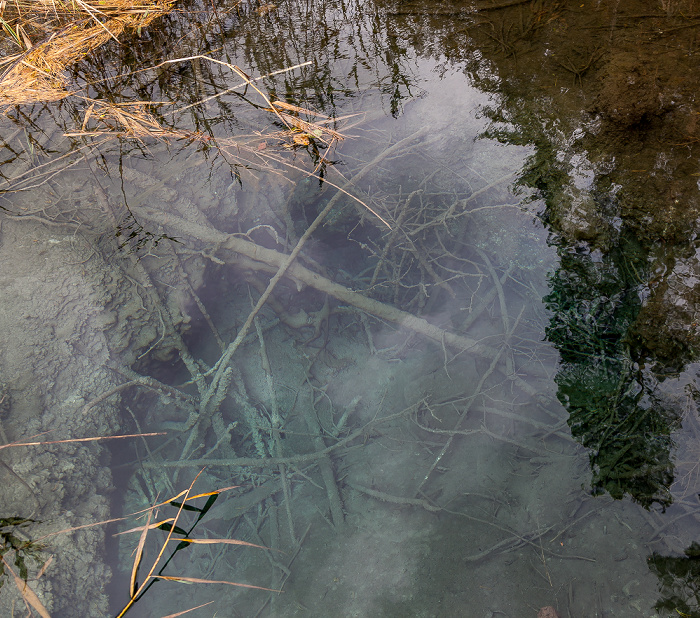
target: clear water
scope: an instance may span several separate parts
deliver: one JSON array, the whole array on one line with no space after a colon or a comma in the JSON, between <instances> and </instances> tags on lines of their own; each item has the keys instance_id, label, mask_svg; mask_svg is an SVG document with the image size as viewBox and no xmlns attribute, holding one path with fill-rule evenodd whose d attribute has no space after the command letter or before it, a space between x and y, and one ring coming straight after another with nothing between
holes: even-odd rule
<instances>
[{"instance_id":1,"label":"clear water","mask_svg":"<svg viewBox=\"0 0 700 618\"><path fill-rule=\"evenodd\" d=\"M680 6L642 17L634 4L579 12L536 3L491 8L438 4L302 3L290 0L279 5L197 6L159 21L140 37L79 64L72 78L94 99L162 101L151 109L169 136L76 135L89 102L77 99L7 110L2 126L0 357L3 441L52 440L144 433L159 434L101 442L12 447L3 450L3 516L36 519L23 533L35 540L53 532L38 563L28 559L30 580L49 554L55 557L35 586L54 616L118 615L129 599L129 576L139 538L135 513L188 489L201 494L229 487L202 514L184 510L177 523L195 539L234 539L263 548L217 543L167 546L155 574L201 581L156 581L129 611L130 616L165 616L208 603L191 616L534 616L549 606L566 616L697 616L698 446L695 292L697 286L695 129L683 111L695 40ZM267 97L317 112L297 116L345 135L327 151L314 129L289 135L254 87L242 85L231 65L240 66ZM655 72L632 56L633 31L657 33L657 25L683 33L649 43L650 54L665 46ZM253 322L245 323L282 261L302 239L303 248ZM168 534L154 528L149 532L137 583L143 583ZM231 66L190 59L136 74L127 71L204 53ZM9 581L0 590L3 613L22 601ZM167 503L157 510L158 522L178 513ZM65 532L119 516L125 521ZM324 219L307 239L305 232L328 206ZM678 73L658 78L664 59ZM659 142L674 126L683 137Z\"/></svg>"}]
</instances>

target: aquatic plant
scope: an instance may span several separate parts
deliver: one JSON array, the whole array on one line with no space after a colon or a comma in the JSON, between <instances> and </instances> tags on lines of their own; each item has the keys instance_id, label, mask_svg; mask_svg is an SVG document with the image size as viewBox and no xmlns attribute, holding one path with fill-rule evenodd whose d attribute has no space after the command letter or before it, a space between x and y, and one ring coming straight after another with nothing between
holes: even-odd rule
<instances>
[{"instance_id":1,"label":"aquatic plant","mask_svg":"<svg viewBox=\"0 0 700 618\"><path fill-rule=\"evenodd\" d=\"M28 576L27 559L32 559L39 563L41 552L45 546L26 538L21 531L31 525L36 520L20 517L5 517L0 519L0 588L3 586L6 574L5 569L5 559L6 555L14 552L14 565L19 569L19 577L26 583Z\"/></svg>"}]
</instances>

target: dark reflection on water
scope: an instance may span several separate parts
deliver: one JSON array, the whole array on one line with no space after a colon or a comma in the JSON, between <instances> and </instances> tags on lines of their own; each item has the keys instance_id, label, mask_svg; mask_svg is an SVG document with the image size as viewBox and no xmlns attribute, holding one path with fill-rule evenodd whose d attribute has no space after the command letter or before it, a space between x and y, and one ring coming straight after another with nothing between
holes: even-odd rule
<instances>
[{"instance_id":1,"label":"dark reflection on water","mask_svg":"<svg viewBox=\"0 0 700 618\"><path fill-rule=\"evenodd\" d=\"M607 491L618 499L628 494L647 507L656 502L665 507L673 500L669 490L674 480L670 433L679 427L679 410L657 393L658 383L696 357L697 341L695 260L677 260L694 238L698 203L697 171L691 168L697 140L687 101L691 101L696 39L693 19L684 13L693 3L668 5L664 11L650 12L646 4L630 2L575 8L544 2L521 5L475 6L410 3L390 6L387 25L425 54L444 54L450 62L462 61L477 87L499 96L481 111L492 123L484 134L510 144L531 145L536 149L519 174L518 184L535 190L547 205L540 217L549 225L562 262L551 278L551 291L544 301L554 314L546 334L562 353L563 364L558 375L559 398L568 408L573 435L591 450L594 491Z\"/></svg>"},{"instance_id":2,"label":"dark reflection on water","mask_svg":"<svg viewBox=\"0 0 700 618\"><path fill-rule=\"evenodd\" d=\"M698 584L700 576L700 565L697 560L700 556L700 545L695 541L684 551L685 557L672 557L664 556L654 553L648 558L650 570L658 576L661 585L660 598L654 607L659 611L663 611L684 616L700 616L700 589Z\"/></svg>"},{"instance_id":3,"label":"dark reflection on water","mask_svg":"<svg viewBox=\"0 0 700 618\"><path fill-rule=\"evenodd\" d=\"M671 451L671 432L678 427L680 419L677 411L656 394L658 382L653 375L641 369L629 340L628 331L638 314L641 303L638 292L641 277L645 274L646 262L633 245L620 243L614 250L596 256L574 251L562 253L560 266L550 279L551 291L544 300L553 314L546 334L560 352L562 365L555 379L559 387L558 396L569 412L569 423L573 434L590 452L593 492L606 492L618 499L628 495L647 508L656 502L664 507L672 502L670 487L674 479Z\"/></svg>"},{"instance_id":4,"label":"dark reflection on water","mask_svg":"<svg viewBox=\"0 0 700 618\"><path fill-rule=\"evenodd\" d=\"M89 102L72 99L50 106L9 110L7 126L22 128L4 143L1 159L14 173L49 162L62 153L100 146L83 169L90 180L38 210L32 193L4 193L2 207L104 238L131 281L141 260L153 279L135 281L139 294L120 303L141 306L143 324L125 364L185 392L181 409L160 395L125 392L122 421L167 428L178 437L155 447L168 455L160 470L136 467L128 508L189 481L190 469L167 466L189 458L215 462L208 482L226 484L225 459L279 456L280 437L286 454L306 452L328 447L359 426L356 397L369 398L364 420L403 402L417 406L411 427L366 431L367 460L342 451L326 464L320 500L305 483L314 466L252 473L233 468L262 498L251 507L212 508L212 534L285 546L279 535L298 540L288 505L292 494L298 522L313 522L308 551L290 582L295 605L274 598L260 610L273 615L319 615L325 599L358 615L450 615L469 599L483 611L516 616L534 605L559 604L573 615L652 611L640 556L650 546L649 567L661 583L657 612L697 612L694 545L683 559L662 554L684 548L696 530L696 409L700 266L696 252L698 130L693 109L697 13L694 2L619 2L588 7L539 0L504 4L327 2L225 5L210 13L189 2L127 45L112 45L74 68L72 77L97 101L157 100L150 113L166 128L184 132L166 145L123 137L105 144L61 133L79 127ZM353 186L394 224L389 232L354 204L340 202L304 250L303 264L345 286L495 347L504 343L503 363L470 409L478 377L491 375L488 360L398 337L321 292L300 294L283 282L260 317L271 344L284 426L260 376L260 354L246 351L210 429L187 433L193 421L180 411L200 396L181 361L206 373L236 333L273 271L246 260L235 267L223 240L203 241L207 226L286 254L335 195L325 180L341 184L375 157L381 162ZM318 169L325 148L316 140L284 149L276 132L284 128L250 86L229 91L235 80L227 67L196 58L137 73L131 67L154 66L164 59L208 54L264 77L259 83L268 96L319 111L332 119L362 111L354 137ZM292 572L272 554L273 576L253 558L242 560L266 586L284 585ZM589 459L585 483L576 470L577 453L558 423L563 419ZM337 478L345 505L327 507L322 489L328 474ZM344 506L362 539L331 535ZM378 581L364 605L344 579ZM153 449L137 445L115 454L149 463ZM213 552L197 568L213 578L222 555ZM388 528L398 552L372 551ZM418 515L383 508L399 495ZM382 152L409 139L399 158L381 159ZM289 176L295 184L267 180L261 169ZM478 434L489 438L462 450L460 439ZM508 585L515 582L533 591L527 601ZM288 164L262 159L274 146ZM202 233L197 241L184 241L188 223ZM256 140L239 160L241 135ZM571 475L555 488L555 465ZM278 476L295 481L281 498ZM30 177L2 188L29 190ZM368 338L371 355L350 347ZM85 216L97 195L100 217ZM183 340L197 360L176 353ZM313 65L270 76L309 59ZM552 385L565 413L546 395ZM455 442L453 459L436 455ZM491 140L524 148L501 151ZM419 510L444 509L436 520ZM556 365L542 337L560 354ZM483 313L474 311L493 286ZM576 490L582 482L597 501Z\"/></svg>"}]
</instances>

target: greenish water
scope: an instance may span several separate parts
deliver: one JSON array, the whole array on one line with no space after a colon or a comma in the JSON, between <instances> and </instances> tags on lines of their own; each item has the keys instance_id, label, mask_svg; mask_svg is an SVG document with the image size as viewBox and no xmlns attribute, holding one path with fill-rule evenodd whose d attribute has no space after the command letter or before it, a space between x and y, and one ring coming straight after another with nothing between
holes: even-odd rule
<instances>
[{"instance_id":1,"label":"greenish water","mask_svg":"<svg viewBox=\"0 0 700 618\"><path fill-rule=\"evenodd\" d=\"M82 121L90 102L80 99L8 109L1 122L0 239L0 424L3 442L51 440L147 433L156 435L99 442L14 447L2 450L4 544L20 533L45 543L43 558L26 557L30 582L49 555L55 556L34 586L53 616L116 616L129 600L129 577L143 521L132 515L192 487L197 495L237 485L180 513L173 536L248 543L170 543L153 574L191 580L152 582L127 615L166 616L208 603L191 616L533 616L549 605L563 616L700 616L697 591L698 485L697 170L694 95L696 20L692 4L564 6L545 2L491 4L287 2L274 5L185 4L121 46L112 43L75 67L70 78L94 101L152 101L148 111L169 133L160 137L114 135L115 119ZM169 531L150 530L137 583L146 579ZM23 602L8 578L0 590L0 614ZM152 522L177 516L177 507L164 503ZM278 282L273 276L293 250L297 258ZM285 102L286 122L268 108L270 100ZM10 517L37 520L14 532ZM162 60L209 55L156 67ZM257 81L246 85L233 66Z\"/></svg>"}]
</instances>

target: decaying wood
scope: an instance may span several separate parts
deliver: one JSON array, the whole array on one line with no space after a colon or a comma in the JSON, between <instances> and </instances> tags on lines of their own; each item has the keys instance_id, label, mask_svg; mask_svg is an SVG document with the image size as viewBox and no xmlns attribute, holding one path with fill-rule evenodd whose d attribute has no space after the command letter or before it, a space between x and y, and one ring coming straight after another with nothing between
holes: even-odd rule
<instances>
[{"instance_id":1,"label":"decaying wood","mask_svg":"<svg viewBox=\"0 0 700 618\"><path fill-rule=\"evenodd\" d=\"M368 298L333 281L297 263L292 263L286 271L285 275L294 281L326 293L340 301L415 332L458 351L467 351L472 354L490 359L497 353L495 349L468 337L447 331L421 318L383 302ZM189 237L218 247L217 255L226 262L242 264L246 267L269 272L275 271L287 261L289 256L274 250L266 248L236 236L224 233L212 228L203 227L170 214L166 216L162 211L148 207L138 208L138 214L143 218L161 225L165 223L170 234L180 237ZM240 257L249 258L243 261Z\"/></svg>"},{"instance_id":2,"label":"decaying wood","mask_svg":"<svg viewBox=\"0 0 700 618\"><path fill-rule=\"evenodd\" d=\"M415 506L426 509L431 512L440 512L442 508L432 504L427 500L423 498L405 498L392 495L356 484L348 483L348 486L357 491L381 501L404 506Z\"/></svg>"},{"instance_id":3,"label":"decaying wood","mask_svg":"<svg viewBox=\"0 0 700 618\"><path fill-rule=\"evenodd\" d=\"M333 525L338 529L344 525L344 514L342 502L336 480L332 461L328 453L317 462L325 485L330 508ZM312 436L313 443L318 450L323 450L326 446L321 435L321 429L314 409L310 405L304 408L304 415L307 426Z\"/></svg>"}]
</instances>

